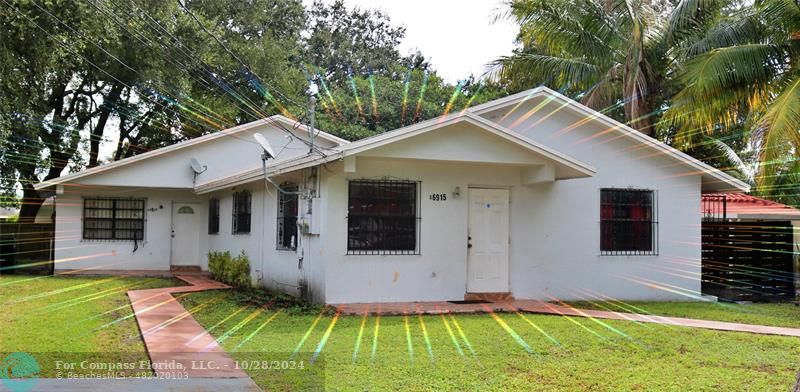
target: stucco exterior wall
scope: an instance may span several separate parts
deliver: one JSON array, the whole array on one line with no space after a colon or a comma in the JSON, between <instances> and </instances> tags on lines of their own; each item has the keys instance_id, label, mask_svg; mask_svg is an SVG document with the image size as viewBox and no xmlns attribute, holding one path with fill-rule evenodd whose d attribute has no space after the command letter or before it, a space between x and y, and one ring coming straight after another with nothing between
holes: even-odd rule
<instances>
[{"instance_id":1,"label":"stucco exterior wall","mask_svg":"<svg viewBox=\"0 0 800 392\"><path fill-rule=\"evenodd\" d=\"M68 192L56 196L55 270L66 270L90 268L102 270L157 270L164 271L170 269L172 201L200 203L204 207L205 197L198 196L189 191L127 188L70 188ZM138 243L138 249L134 252L134 241L82 240L83 197L139 198L146 199L145 226L145 239ZM200 208L197 212L199 221L207 223L207 208ZM204 239L207 231L200 227L201 232L200 245L207 243ZM207 269L207 264L204 257L200 262L203 269ZM207 250L200 249L200 254L204 255Z\"/></svg>"},{"instance_id":2,"label":"stucco exterior wall","mask_svg":"<svg viewBox=\"0 0 800 392\"><path fill-rule=\"evenodd\" d=\"M246 185L219 191L209 194L208 198L218 198L220 202L220 229L218 234L208 235L208 250L230 251L233 256L243 251L250 257L251 265L251 275L255 284L270 288L287 292L294 295L299 295L299 280L301 276L298 266L298 253L293 250L277 250L277 201L278 191L271 186L267 189L264 182L255 182ZM232 216L233 192L246 189L251 192L251 232L247 234L232 234Z\"/></svg>"},{"instance_id":3,"label":"stucco exterior wall","mask_svg":"<svg viewBox=\"0 0 800 392\"><path fill-rule=\"evenodd\" d=\"M597 168L595 177L531 185L520 184L520 167L475 165L396 159L358 158L356 173L345 173L338 165L324 183L327 190L327 219L324 227L322 256L326 273L325 303L450 300L463 299L466 290L468 187L473 186L509 187L511 200L510 289L515 298L546 299L589 299L598 294L626 300L688 300L700 292L700 176L673 162L615 135L586 139L601 130L589 125L555 137L551 134L574 122L572 118L553 115L528 130L524 126L542 119L533 117L521 122L518 128L537 141L579 159ZM389 256L346 255L347 179L378 178L385 176L421 181L421 255ZM600 188L629 188L654 189L658 203L658 256L600 256ZM462 198L437 203L427 199L429 193L452 193L456 186L461 188ZM510 126L517 120L510 116L506 125Z\"/></svg>"}]
</instances>

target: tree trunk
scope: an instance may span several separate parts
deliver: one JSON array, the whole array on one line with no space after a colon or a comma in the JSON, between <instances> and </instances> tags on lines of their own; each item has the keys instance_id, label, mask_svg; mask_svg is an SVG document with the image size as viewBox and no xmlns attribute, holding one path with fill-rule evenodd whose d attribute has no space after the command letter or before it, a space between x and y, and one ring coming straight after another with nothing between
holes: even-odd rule
<instances>
[{"instance_id":1,"label":"tree trunk","mask_svg":"<svg viewBox=\"0 0 800 392\"><path fill-rule=\"evenodd\" d=\"M118 105L120 101L119 99L125 86L114 83L108 95L104 98L97 124L95 126L92 130L90 136L90 150L88 168L94 167L98 165L99 147L102 140L107 122L116 105Z\"/></svg>"},{"instance_id":2,"label":"tree trunk","mask_svg":"<svg viewBox=\"0 0 800 392\"><path fill-rule=\"evenodd\" d=\"M22 205L19 214L18 222L23 223L33 223L39 211L44 200L40 195L38 191L34 190L33 183L25 181L27 182L22 182L23 194Z\"/></svg>"}]
</instances>

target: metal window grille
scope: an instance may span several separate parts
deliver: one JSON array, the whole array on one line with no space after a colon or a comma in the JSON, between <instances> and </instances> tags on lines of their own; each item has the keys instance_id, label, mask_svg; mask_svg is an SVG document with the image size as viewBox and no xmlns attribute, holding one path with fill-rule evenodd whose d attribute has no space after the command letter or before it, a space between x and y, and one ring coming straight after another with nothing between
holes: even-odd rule
<instances>
[{"instance_id":1,"label":"metal window grille","mask_svg":"<svg viewBox=\"0 0 800 392\"><path fill-rule=\"evenodd\" d=\"M220 208L220 203L219 199L213 198L209 200L208 225L208 234L219 234Z\"/></svg>"},{"instance_id":2,"label":"metal window grille","mask_svg":"<svg viewBox=\"0 0 800 392\"><path fill-rule=\"evenodd\" d=\"M251 227L251 195L249 191L244 190L233 194L233 206L232 210L233 218L232 220L233 224L233 234L245 234L250 233Z\"/></svg>"},{"instance_id":3,"label":"metal window grille","mask_svg":"<svg viewBox=\"0 0 800 392\"><path fill-rule=\"evenodd\" d=\"M108 240L139 241L144 239L145 221L145 199L86 198L83 202L83 223L82 238L86 240Z\"/></svg>"},{"instance_id":4,"label":"metal window grille","mask_svg":"<svg viewBox=\"0 0 800 392\"><path fill-rule=\"evenodd\" d=\"M348 209L348 244L347 253L354 255L420 255L420 228L421 222L419 200L420 187L418 182L394 180L354 180L349 182Z\"/></svg>"},{"instance_id":5,"label":"metal window grille","mask_svg":"<svg viewBox=\"0 0 800 392\"><path fill-rule=\"evenodd\" d=\"M658 247L657 194L651 190L627 189L601 189L601 255L658 255Z\"/></svg>"},{"instance_id":6,"label":"metal window grille","mask_svg":"<svg viewBox=\"0 0 800 392\"><path fill-rule=\"evenodd\" d=\"M280 187L288 193L279 192L278 200L277 223L277 249L282 250L296 250L297 226L298 202L298 195L291 192L297 192L298 188L296 184L284 183Z\"/></svg>"},{"instance_id":7,"label":"metal window grille","mask_svg":"<svg viewBox=\"0 0 800 392\"><path fill-rule=\"evenodd\" d=\"M702 206L702 221L724 221L727 217L727 197L723 194L704 194L701 196Z\"/></svg>"}]
</instances>

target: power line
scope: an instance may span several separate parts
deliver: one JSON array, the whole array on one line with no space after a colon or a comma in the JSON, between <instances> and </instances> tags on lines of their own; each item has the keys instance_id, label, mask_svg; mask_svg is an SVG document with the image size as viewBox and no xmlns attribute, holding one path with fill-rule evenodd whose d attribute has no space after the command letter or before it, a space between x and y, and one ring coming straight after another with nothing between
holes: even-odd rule
<instances>
[{"instance_id":1,"label":"power line","mask_svg":"<svg viewBox=\"0 0 800 392\"><path fill-rule=\"evenodd\" d=\"M182 0L177 0L177 2L196 23L200 26L202 30L214 39L224 50L241 64L245 69L249 73L261 80L266 80L258 75L242 60L230 49L218 37L205 27L205 26L188 7L184 4ZM270 86L271 89L283 97L286 101L302 107L302 106L272 86Z\"/></svg>"}]
</instances>

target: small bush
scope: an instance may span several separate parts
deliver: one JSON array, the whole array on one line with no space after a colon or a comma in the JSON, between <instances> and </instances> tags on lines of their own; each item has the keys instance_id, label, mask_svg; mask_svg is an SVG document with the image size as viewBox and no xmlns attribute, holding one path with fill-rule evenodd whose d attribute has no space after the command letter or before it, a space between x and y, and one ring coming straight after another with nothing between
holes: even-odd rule
<instances>
[{"instance_id":1,"label":"small bush","mask_svg":"<svg viewBox=\"0 0 800 392\"><path fill-rule=\"evenodd\" d=\"M251 288L250 265L249 257L243 251L234 258L229 251L210 251L208 254L208 263L211 274L214 279L230 285L237 288Z\"/></svg>"}]
</instances>

